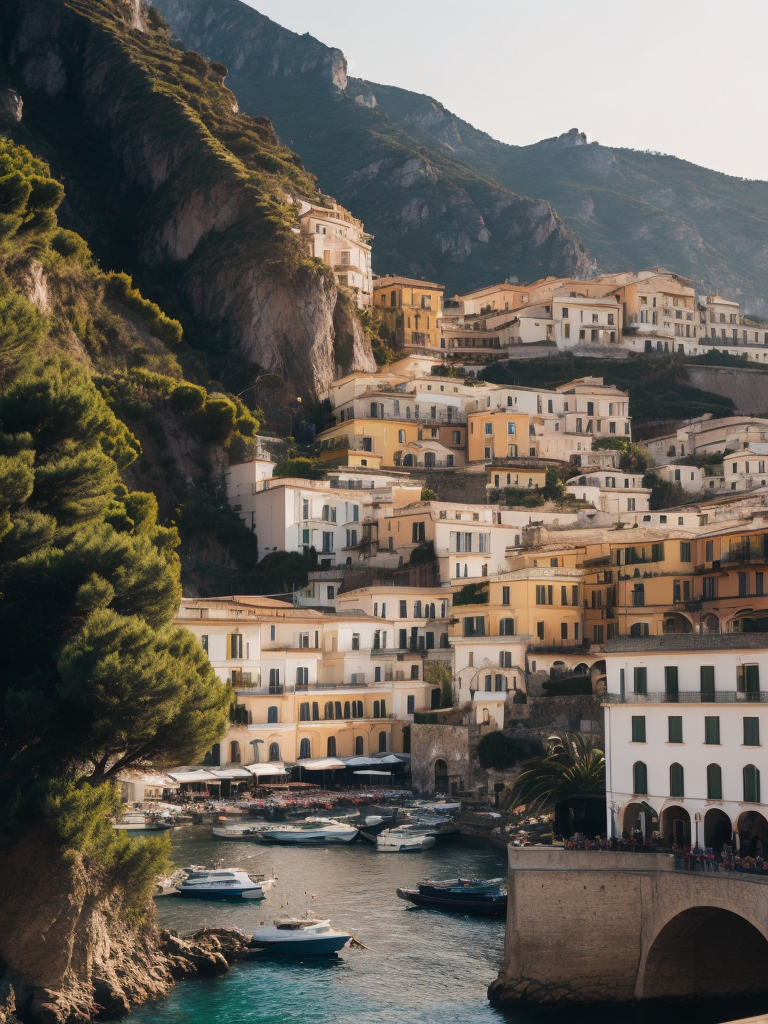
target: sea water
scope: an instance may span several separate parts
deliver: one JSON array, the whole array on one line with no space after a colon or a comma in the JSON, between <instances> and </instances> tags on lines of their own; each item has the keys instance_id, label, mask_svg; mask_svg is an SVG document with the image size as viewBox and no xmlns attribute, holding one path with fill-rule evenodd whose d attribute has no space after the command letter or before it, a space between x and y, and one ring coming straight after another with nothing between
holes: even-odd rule
<instances>
[{"instance_id":1,"label":"sea water","mask_svg":"<svg viewBox=\"0 0 768 1024\"><path fill-rule=\"evenodd\" d=\"M236 966L222 977L184 981L164 1000L144 1006L131 1015L130 1024L412 1024L613 1024L619 1020L628 1024L712 1024L768 1009L763 1006L686 1006L610 1009L561 1009L543 1014L496 1010L487 1002L487 988L497 975L503 954L504 922L411 907L396 897L397 886L413 886L425 878L502 877L507 867L503 852L492 847L449 843L418 854L377 853L371 844L360 841L340 847L281 847L212 839L209 826L191 826L173 834L174 857L178 866L194 863L235 867L279 879L262 902L223 903L163 897L156 900L161 925L187 934L205 926L229 926L251 933L258 924L285 914L301 916L308 911L355 935L368 949L345 948L337 958L293 960L264 957ZM589 942L589 936L574 936L575 942Z\"/></svg>"}]
</instances>

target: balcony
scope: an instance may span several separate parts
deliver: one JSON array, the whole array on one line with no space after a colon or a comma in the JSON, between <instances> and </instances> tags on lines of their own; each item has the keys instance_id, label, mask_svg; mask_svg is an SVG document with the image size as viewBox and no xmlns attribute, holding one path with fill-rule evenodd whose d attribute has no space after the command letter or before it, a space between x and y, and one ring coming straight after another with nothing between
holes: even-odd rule
<instances>
[{"instance_id":1,"label":"balcony","mask_svg":"<svg viewBox=\"0 0 768 1024\"><path fill-rule=\"evenodd\" d=\"M717 691L713 693L708 693L680 691L676 693L659 692L640 694L636 693L618 694L608 694L603 698L607 703L624 704L668 704L672 703L685 704L724 704L747 703L768 703L768 692L756 692L748 693L736 691Z\"/></svg>"}]
</instances>

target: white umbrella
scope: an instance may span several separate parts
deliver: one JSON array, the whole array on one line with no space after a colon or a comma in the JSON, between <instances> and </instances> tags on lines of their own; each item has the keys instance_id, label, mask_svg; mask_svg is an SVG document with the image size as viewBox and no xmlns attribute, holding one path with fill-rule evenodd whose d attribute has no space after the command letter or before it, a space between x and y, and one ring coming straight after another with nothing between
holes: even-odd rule
<instances>
[{"instance_id":1,"label":"white umbrella","mask_svg":"<svg viewBox=\"0 0 768 1024\"><path fill-rule=\"evenodd\" d=\"M392 773L388 771L372 770L358 770L352 773L356 775L379 776L392 776Z\"/></svg>"},{"instance_id":2,"label":"white umbrella","mask_svg":"<svg viewBox=\"0 0 768 1024\"><path fill-rule=\"evenodd\" d=\"M188 768L175 771L170 771L167 773L169 777L180 784L210 781L221 781L212 772L204 769L190 769Z\"/></svg>"},{"instance_id":3,"label":"white umbrella","mask_svg":"<svg viewBox=\"0 0 768 1024\"><path fill-rule=\"evenodd\" d=\"M245 766L245 767L250 776L257 777L283 775L289 774L282 764L258 763Z\"/></svg>"},{"instance_id":4,"label":"white umbrella","mask_svg":"<svg viewBox=\"0 0 768 1024\"><path fill-rule=\"evenodd\" d=\"M334 757L326 757L324 758L304 759L297 762L300 767L304 769L316 771L321 771L346 768L345 762L338 758Z\"/></svg>"}]
</instances>

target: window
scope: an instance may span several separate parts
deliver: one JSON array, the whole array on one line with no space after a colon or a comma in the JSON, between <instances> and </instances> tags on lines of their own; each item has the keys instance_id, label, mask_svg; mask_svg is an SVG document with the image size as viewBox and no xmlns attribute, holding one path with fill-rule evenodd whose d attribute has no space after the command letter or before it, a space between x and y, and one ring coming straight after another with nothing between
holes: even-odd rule
<instances>
[{"instance_id":1,"label":"window","mask_svg":"<svg viewBox=\"0 0 768 1024\"><path fill-rule=\"evenodd\" d=\"M746 694L748 700L759 694L760 690L759 673L759 666L755 664L737 665L737 691Z\"/></svg>"},{"instance_id":2,"label":"window","mask_svg":"<svg viewBox=\"0 0 768 1024\"><path fill-rule=\"evenodd\" d=\"M670 797L684 798L684 771L683 766L678 763L675 763L670 766Z\"/></svg>"},{"instance_id":3,"label":"window","mask_svg":"<svg viewBox=\"0 0 768 1024\"><path fill-rule=\"evenodd\" d=\"M277 668L271 668L269 671L269 693L280 693L280 670Z\"/></svg>"},{"instance_id":4,"label":"window","mask_svg":"<svg viewBox=\"0 0 768 1024\"><path fill-rule=\"evenodd\" d=\"M714 666L703 666L700 667L700 691L702 695L702 702L714 702L715 698L715 673Z\"/></svg>"},{"instance_id":5,"label":"window","mask_svg":"<svg viewBox=\"0 0 768 1024\"><path fill-rule=\"evenodd\" d=\"M680 542L680 562L691 562L691 542Z\"/></svg>"},{"instance_id":6,"label":"window","mask_svg":"<svg viewBox=\"0 0 768 1024\"><path fill-rule=\"evenodd\" d=\"M274 742L269 745L269 762L280 762L280 748L278 743Z\"/></svg>"},{"instance_id":7,"label":"window","mask_svg":"<svg viewBox=\"0 0 768 1024\"><path fill-rule=\"evenodd\" d=\"M713 559L713 552L714 548L713 541L710 540L705 542L705 560L710 563Z\"/></svg>"},{"instance_id":8,"label":"window","mask_svg":"<svg viewBox=\"0 0 768 1024\"><path fill-rule=\"evenodd\" d=\"M745 746L760 746L759 731L759 718L755 717L744 717L743 722L743 742Z\"/></svg>"},{"instance_id":9,"label":"window","mask_svg":"<svg viewBox=\"0 0 768 1024\"><path fill-rule=\"evenodd\" d=\"M484 425L484 435L493 435L493 426L492 422L486 422Z\"/></svg>"},{"instance_id":10,"label":"window","mask_svg":"<svg viewBox=\"0 0 768 1024\"><path fill-rule=\"evenodd\" d=\"M302 738L300 742L299 759L306 759L311 757L311 749L310 740L307 738Z\"/></svg>"},{"instance_id":11,"label":"window","mask_svg":"<svg viewBox=\"0 0 768 1024\"><path fill-rule=\"evenodd\" d=\"M760 771L753 765L746 765L743 770L743 796L745 802L760 803Z\"/></svg>"},{"instance_id":12,"label":"window","mask_svg":"<svg viewBox=\"0 0 768 1024\"><path fill-rule=\"evenodd\" d=\"M502 605L510 605L510 586L502 586Z\"/></svg>"},{"instance_id":13,"label":"window","mask_svg":"<svg viewBox=\"0 0 768 1024\"><path fill-rule=\"evenodd\" d=\"M406 443L406 433L405 429L398 429L398 443Z\"/></svg>"},{"instance_id":14,"label":"window","mask_svg":"<svg viewBox=\"0 0 768 1024\"><path fill-rule=\"evenodd\" d=\"M632 742L639 743L646 743L646 720L645 716L632 716Z\"/></svg>"},{"instance_id":15,"label":"window","mask_svg":"<svg viewBox=\"0 0 768 1024\"><path fill-rule=\"evenodd\" d=\"M647 636L649 635L649 623L645 622L639 622L631 624L630 628L630 636L634 637Z\"/></svg>"},{"instance_id":16,"label":"window","mask_svg":"<svg viewBox=\"0 0 768 1024\"><path fill-rule=\"evenodd\" d=\"M636 762L633 766L633 793L636 795L647 795L648 788L647 779L647 767L645 763L641 762Z\"/></svg>"},{"instance_id":17,"label":"window","mask_svg":"<svg viewBox=\"0 0 768 1024\"><path fill-rule=\"evenodd\" d=\"M561 622L561 640L568 640L568 626L567 622Z\"/></svg>"},{"instance_id":18,"label":"window","mask_svg":"<svg viewBox=\"0 0 768 1024\"><path fill-rule=\"evenodd\" d=\"M328 554L333 552L333 532L322 532L322 553Z\"/></svg>"},{"instance_id":19,"label":"window","mask_svg":"<svg viewBox=\"0 0 768 1024\"><path fill-rule=\"evenodd\" d=\"M201 635L200 640L203 649L207 654L209 650L209 644L208 635Z\"/></svg>"},{"instance_id":20,"label":"window","mask_svg":"<svg viewBox=\"0 0 768 1024\"><path fill-rule=\"evenodd\" d=\"M413 714L415 710L415 695L407 695L407 714Z\"/></svg>"},{"instance_id":21,"label":"window","mask_svg":"<svg viewBox=\"0 0 768 1024\"><path fill-rule=\"evenodd\" d=\"M241 751L240 744L237 740L230 743L230 757L229 759L231 763L240 764L241 762Z\"/></svg>"},{"instance_id":22,"label":"window","mask_svg":"<svg viewBox=\"0 0 768 1024\"><path fill-rule=\"evenodd\" d=\"M514 422L508 422L507 427L507 431L508 435L516 435L516 426Z\"/></svg>"},{"instance_id":23,"label":"window","mask_svg":"<svg viewBox=\"0 0 768 1024\"><path fill-rule=\"evenodd\" d=\"M719 716L705 716L705 744L710 745L720 745L720 720Z\"/></svg>"},{"instance_id":24,"label":"window","mask_svg":"<svg viewBox=\"0 0 768 1024\"><path fill-rule=\"evenodd\" d=\"M411 665L411 680L419 680L419 666L417 663Z\"/></svg>"},{"instance_id":25,"label":"window","mask_svg":"<svg viewBox=\"0 0 768 1024\"><path fill-rule=\"evenodd\" d=\"M310 721L310 707L309 702L305 702L300 704L299 713L299 721Z\"/></svg>"},{"instance_id":26,"label":"window","mask_svg":"<svg viewBox=\"0 0 768 1024\"><path fill-rule=\"evenodd\" d=\"M749 596L749 572L738 572L738 597L744 597Z\"/></svg>"},{"instance_id":27,"label":"window","mask_svg":"<svg viewBox=\"0 0 768 1024\"><path fill-rule=\"evenodd\" d=\"M542 621L536 623L536 627L537 639L544 641L545 636L545 623Z\"/></svg>"},{"instance_id":28,"label":"window","mask_svg":"<svg viewBox=\"0 0 768 1024\"><path fill-rule=\"evenodd\" d=\"M485 636L485 620L484 616L479 616L475 617L464 617L464 636Z\"/></svg>"},{"instance_id":29,"label":"window","mask_svg":"<svg viewBox=\"0 0 768 1024\"><path fill-rule=\"evenodd\" d=\"M647 694L647 668L643 667L634 667L634 690L635 694Z\"/></svg>"},{"instance_id":30,"label":"window","mask_svg":"<svg viewBox=\"0 0 768 1024\"><path fill-rule=\"evenodd\" d=\"M683 723L682 716L668 716L668 742L677 744L683 742Z\"/></svg>"},{"instance_id":31,"label":"window","mask_svg":"<svg viewBox=\"0 0 768 1024\"><path fill-rule=\"evenodd\" d=\"M327 744L327 753L326 751L328 757L333 757L337 756L336 739L332 736L328 737Z\"/></svg>"},{"instance_id":32,"label":"window","mask_svg":"<svg viewBox=\"0 0 768 1024\"><path fill-rule=\"evenodd\" d=\"M360 633L352 633L352 650L360 650Z\"/></svg>"},{"instance_id":33,"label":"window","mask_svg":"<svg viewBox=\"0 0 768 1024\"><path fill-rule=\"evenodd\" d=\"M635 607L645 607L645 595L644 584L635 584L632 593L632 605Z\"/></svg>"},{"instance_id":34,"label":"window","mask_svg":"<svg viewBox=\"0 0 768 1024\"><path fill-rule=\"evenodd\" d=\"M412 525L412 543L425 543L425 522L414 522Z\"/></svg>"},{"instance_id":35,"label":"window","mask_svg":"<svg viewBox=\"0 0 768 1024\"><path fill-rule=\"evenodd\" d=\"M268 724L273 724L278 723L279 719L279 710L277 706L269 706L268 709L268 715L267 720Z\"/></svg>"},{"instance_id":36,"label":"window","mask_svg":"<svg viewBox=\"0 0 768 1024\"><path fill-rule=\"evenodd\" d=\"M362 701L358 700L356 701L352 701L352 718L364 718L364 706Z\"/></svg>"},{"instance_id":37,"label":"window","mask_svg":"<svg viewBox=\"0 0 768 1024\"><path fill-rule=\"evenodd\" d=\"M506 636L510 636L515 635L515 627L513 618L504 618L500 620L499 635Z\"/></svg>"},{"instance_id":38,"label":"window","mask_svg":"<svg viewBox=\"0 0 768 1024\"><path fill-rule=\"evenodd\" d=\"M702 600L713 600L717 599L717 577L703 577L702 582Z\"/></svg>"},{"instance_id":39,"label":"window","mask_svg":"<svg viewBox=\"0 0 768 1024\"><path fill-rule=\"evenodd\" d=\"M711 800L722 800L722 775L720 766L716 764L711 764L707 766L707 798Z\"/></svg>"},{"instance_id":40,"label":"window","mask_svg":"<svg viewBox=\"0 0 768 1024\"><path fill-rule=\"evenodd\" d=\"M228 636L228 657L231 659L242 659L243 653L242 634L232 634Z\"/></svg>"},{"instance_id":41,"label":"window","mask_svg":"<svg viewBox=\"0 0 768 1024\"><path fill-rule=\"evenodd\" d=\"M667 702L677 702L678 698L678 668L675 666L668 666L664 668L665 682L665 691Z\"/></svg>"},{"instance_id":42,"label":"window","mask_svg":"<svg viewBox=\"0 0 768 1024\"><path fill-rule=\"evenodd\" d=\"M384 731L380 731L378 737L378 746L379 752L383 753L387 751L387 733Z\"/></svg>"}]
</instances>

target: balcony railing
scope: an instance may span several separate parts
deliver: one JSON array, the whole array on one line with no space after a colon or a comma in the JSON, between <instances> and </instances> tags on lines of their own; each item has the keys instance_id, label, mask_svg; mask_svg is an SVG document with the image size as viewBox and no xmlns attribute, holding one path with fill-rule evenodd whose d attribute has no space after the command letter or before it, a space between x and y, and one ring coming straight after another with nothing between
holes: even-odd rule
<instances>
[{"instance_id":1,"label":"balcony railing","mask_svg":"<svg viewBox=\"0 0 768 1024\"><path fill-rule=\"evenodd\" d=\"M680 691L676 693L659 692L618 694L612 693L605 695L606 703L625 704L659 704L664 703L705 704L712 703L716 704L751 703L768 703L768 692L717 691L708 693L702 693L698 691Z\"/></svg>"}]
</instances>

